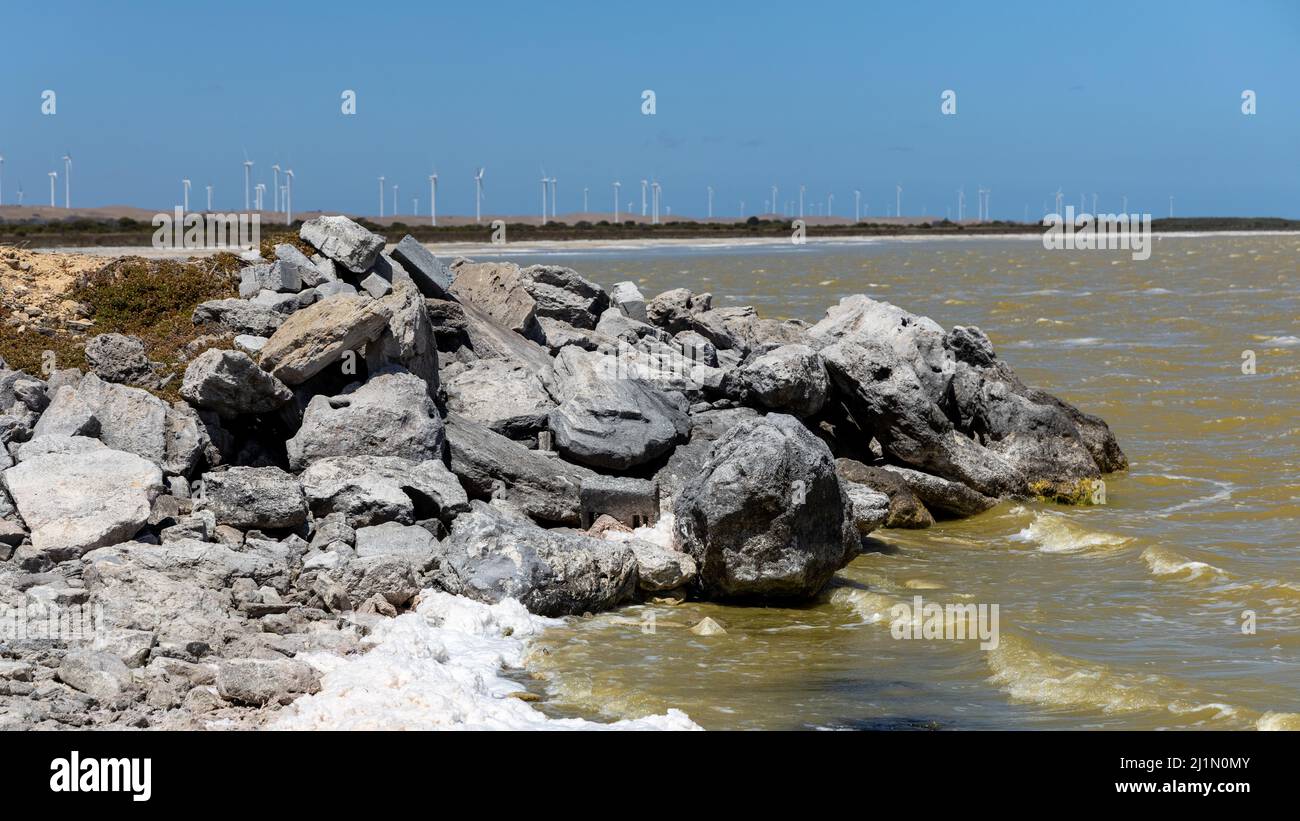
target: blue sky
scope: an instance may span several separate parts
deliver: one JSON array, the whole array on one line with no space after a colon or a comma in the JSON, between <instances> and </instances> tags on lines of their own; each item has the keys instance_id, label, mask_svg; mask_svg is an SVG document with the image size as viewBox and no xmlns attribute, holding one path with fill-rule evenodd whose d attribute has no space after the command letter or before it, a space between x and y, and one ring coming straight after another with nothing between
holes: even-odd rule
<instances>
[{"instance_id":1,"label":"blue sky","mask_svg":"<svg viewBox=\"0 0 1300 821\"><path fill-rule=\"evenodd\" d=\"M182 176L194 180L191 204L203 204L203 186L214 184L218 209L243 205L242 151L255 161L255 176L269 183L272 162L295 168L295 208L376 213L379 174L400 185L403 214L416 194L427 214L429 172L439 171L439 213L473 213L473 170L486 165L487 212L536 213L541 169L558 178L560 212L577 210L586 185L592 210L609 210L612 180L623 180L623 200L639 200L639 179L656 175L674 213L703 214L706 184L716 188L715 213L755 212L775 182L785 202L805 183L810 203L834 192L836 214L852 214L855 187L878 216L902 183L905 213L945 214L963 184L972 215L977 185L989 187L994 217L1037 216L1059 185L1073 204L1097 191L1101 210L1117 210L1125 193L1131 209L1165 215L1171 193L1178 214L1300 216L1300 9L1295 2L989 3L535 2L97 3L49 1L6 5L0 61L0 155L4 155L3 201L11 205L20 180L28 203L48 202L48 177L66 150L73 155L73 205L126 204L159 209L179 202ZM957 116L940 114L940 93L957 91ZM39 113L43 89L57 91L57 115ZM339 113L344 88L359 95L356 116ZM1258 93L1258 114L1240 113L1242 89ZM641 90L656 91L657 114L641 115Z\"/></svg>"}]
</instances>

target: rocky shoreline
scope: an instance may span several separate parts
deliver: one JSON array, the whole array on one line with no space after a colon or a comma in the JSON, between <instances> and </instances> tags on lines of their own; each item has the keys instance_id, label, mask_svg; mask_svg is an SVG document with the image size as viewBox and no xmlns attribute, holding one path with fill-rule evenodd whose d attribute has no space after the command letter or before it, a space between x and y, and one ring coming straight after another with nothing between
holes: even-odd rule
<instances>
[{"instance_id":1,"label":"rocky shoreline","mask_svg":"<svg viewBox=\"0 0 1300 821\"><path fill-rule=\"evenodd\" d=\"M250 253L240 274L239 296L198 303L192 319L217 341L185 358L179 401L159 398L156 364L132 336L102 333L85 343L86 370L0 371L0 605L0 717L0 728L119 727L263 727L286 705L321 688L322 656L356 656L396 618L413 619L423 599L450 593L491 607L515 599L538 617L574 616L658 597L760 602L814 597L878 527L928 527L935 519L973 516L1008 498L1041 497L1069 504L1105 503L1104 475L1128 465L1106 422L1021 382L977 327L951 327L858 294L844 298L817 324L760 318L751 307L714 307L712 296L677 288L647 300L631 281L605 288L565 267L455 260L448 266L409 236L386 252L386 240L343 217L320 217L265 259ZM94 617L93 642L39 629L42 618L72 612Z\"/></svg>"}]
</instances>

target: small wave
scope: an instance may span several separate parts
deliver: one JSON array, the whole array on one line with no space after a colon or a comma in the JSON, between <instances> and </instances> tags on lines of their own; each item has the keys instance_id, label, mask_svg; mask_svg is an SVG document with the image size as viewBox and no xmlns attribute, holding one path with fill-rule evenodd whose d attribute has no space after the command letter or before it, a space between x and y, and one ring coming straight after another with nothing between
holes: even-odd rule
<instances>
[{"instance_id":1,"label":"small wave","mask_svg":"<svg viewBox=\"0 0 1300 821\"><path fill-rule=\"evenodd\" d=\"M1032 543L1043 553L1107 552L1122 547L1128 543L1129 539L1118 535L1086 529L1072 522L1062 514L1042 512L1034 514L1033 522L1010 538L1016 541Z\"/></svg>"},{"instance_id":2,"label":"small wave","mask_svg":"<svg viewBox=\"0 0 1300 821\"><path fill-rule=\"evenodd\" d=\"M1273 337L1265 340L1265 344L1269 344L1281 347L1288 347L1300 345L1300 337L1292 336L1285 336Z\"/></svg>"},{"instance_id":3,"label":"small wave","mask_svg":"<svg viewBox=\"0 0 1300 821\"><path fill-rule=\"evenodd\" d=\"M1163 548L1149 547L1140 554L1153 575L1180 577L1192 580L1207 578L1222 579L1226 577L1225 571L1208 563L1192 560L1175 552Z\"/></svg>"},{"instance_id":4,"label":"small wave","mask_svg":"<svg viewBox=\"0 0 1300 821\"><path fill-rule=\"evenodd\" d=\"M1267 712L1256 721L1256 728L1261 731L1300 731L1300 714L1295 713Z\"/></svg>"}]
</instances>

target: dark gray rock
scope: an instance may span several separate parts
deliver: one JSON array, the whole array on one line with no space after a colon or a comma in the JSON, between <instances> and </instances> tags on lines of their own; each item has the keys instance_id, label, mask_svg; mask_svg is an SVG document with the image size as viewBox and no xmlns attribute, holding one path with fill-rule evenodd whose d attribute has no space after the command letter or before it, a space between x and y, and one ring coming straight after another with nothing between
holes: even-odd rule
<instances>
[{"instance_id":1,"label":"dark gray rock","mask_svg":"<svg viewBox=\"0 0 1300 821\"><path fill-rule=\"evenodd\" d=\"M334 513L341 514L350 528L359 528L391 521L406 524L437 516L448 522L458 513L468 509L468 498L456 477L438 459L418 462L396 457L355 456L322 458L312 463L299 477L312 511L319 519Z\"/></svg>"},{"instance_id":2,"label":"dark gray rock","mask_svg":"<svg viewBox=\"0 0 1300 821\"><path fill-rule=\"evenodd\" d=\"M371 268L384 245L384 238L371 232L344 216L323 216L305 222L300 229L300 237L317 249L324 255L353 273L364 273Z\"/></svg>"},{"instance_id":3,"label":"dark gray rock","mask_svg":"<svg viewBox=\"0 0 1300 821\"><path fill-rule=\"evenodd\" d=\"M768 409L786 412L804 418L815 415L822 409L829 395L829 378L818 354L807 345L793 344L775 348L752 359L734 373L734 378L739 388L753 401Z\"/></svg>"},{"instance_id":4,"label":"dark gray rock","mask_svg":"<svg viewBox=\"0 0 1300 821\"><path fill-rule=\"evenodd\" d=\"M572 532L545 530L524 519L510 517L481 502L473 502L470 511L458 517L449 538L438 546L440 557L433 577L447 591L492 604L509 597L517 599L531 611L548 617L606 610L632 598L637 588L637 561L628 546Z\"/></svg>"},{"instance_id":5,"label":"dark gray rock","mask_svg":"<svg viewBox=\"0 0 1300 821\"><path fill-rule=\"evenodd\" d=\"M883 526L891 528L923 529L935 524L931 513L898 473L892 472L882 467L870 466L851 459L841 458L836 460L836 470L843 483L859 484L886 495L889 499L889 507Z\"/></svg>"},{"instance_id":6,"label":"dark gray rock","mask_svg":"<svg viewBox=\"0 0 1300 821\"><path fill-rule=\"evenodd\" d=\"M203 302L195 308L192 316L194 324L213 323L219 325L234 334L245 334L257 336L270 337L286 319L286 315L266 305L243 299L230 298Z\"/></svg>"},{"instance_id":7,"label":"dark gray rock","mask_svg":"<svg viewBox=\"0 0 1300 821\"><path fill-rule=\"evenodd\" d=\"M447 267L414 237L406 234L393 250L392 255L407 271L424 296L441 299L451 299L452 276Z\"/></svg>"},{"instance_id":8,"label":"dark gray rock","mask_svg":"<svg viewBox=\"0 0 1300 821\"><path fill-rule=\"evenodd\" d=\"M601 313L609 307L609 297L601 287L568 268L548 265L534 265L520 271L523 286L536 302L536 313L538 317L548 317L560 320L578 328L593 329Z\"/></svg>"},{"instance_id":9,"label":"dark gray rock","mask_svg":"<svg viewBox=\"0 0 1300 821\"><path fill-rule=\"evenodd\" d=\"M528 437L546 426L549 414L556 406L540 377L524 365L505 360L483 359L460 368L444 381L447 410L485 425L495 431L515 439Z\"/></svg>"},{"instance_id":10,"label":"dark gray rock","mask_svg":"<svg viewBox=\"0 0 1300 821\"><path fill-rule=\"evenodd\" d=\"M929 511L946 518L964 518L989 510L997 504L997 499L981 494L962 484L918 471L893 465L886 465L881 468L899 476L915 496L922 501Z\"/></svg>"},{"instance_id":11,"label":"dark gray rock","mask_svg":"<svg viewBox=\"0 0 1300 821\"><path fill-rule=\"evenodd\" d=\"M85 350L87 364L100 378L108 382L139 385L154 382L154 367L146 355L143 344L138 338L114 333L96 335L86 343Z\"/></svg>"},{"instance_id":12,"label":"dark gray rock","mask_svg":"<svg viewBox=\"0 0 1300 821\"><path fill-rule=\"evenodd\" d=\"M203 474L203 497L200 502L202 508L212 510L219 523L239 528L278 529L295 527L306 522L308 511L306 500L298 480L276 467L233 467L228 470Z\"/></svg>"},{"instance_id":13,"label":"dark gray rock","mask_svg":"<svg viewBox=\"0 0 1300 821\"><path fill-rule=\"evenodd\" d=\"M789 415L773 414L761 419L741 423L716 442L703 471L686 485L675 503L675 528L683 549L693 557L699 567L698 585L707 596L719 597L799 598L816 595L837 570L849 562L859 551L858 538L829 448Z\"/></svg>"}]
</instances>

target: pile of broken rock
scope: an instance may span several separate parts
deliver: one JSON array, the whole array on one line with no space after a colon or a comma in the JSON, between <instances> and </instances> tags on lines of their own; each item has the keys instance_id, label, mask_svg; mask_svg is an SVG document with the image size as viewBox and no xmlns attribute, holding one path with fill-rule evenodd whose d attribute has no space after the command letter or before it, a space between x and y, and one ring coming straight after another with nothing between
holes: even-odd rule
<instances>
[{"instance_id":1,"label":"pile of broken rock","mask_svg":"<svg viewBox=\"0 0 1300 821\"><path fill-rule=\"evenodd\" d=\"M286 244L242 271L240 297L198 305L194 322L219 324L235 335L233 349L209 349L187 364L179 402L169 404L128 381L141 367L129 338L96 343L91 372L59 371L44 380L5 368L0 378L0 607L10 612L82 606L98 618L93 646L50 637L0 636L0 727L74 725L187 726L217 716L252 722L319 685L315 670L294 656L307 651L359 652L358 628L411 607L421 589L436 588L488 603L512 597L542 616L581 614L656 595L768 601L813 596L863 548L863 537L877 527L925 527L937 517L973 516L1005 498L1040 496L1073 503L1104 500L1103 473L1125 468L1125 458L1103 421L1020 382L977 327L951 328L861 295L843 298L817 325L760 318L751 308L714 308L710 296L676 288L647 301L630 281L605 289L565 267L457 260L446 266L409 235L394 246L342 216L305 222L299 236L316 254Z\"/></svg>"}]
</instances>

